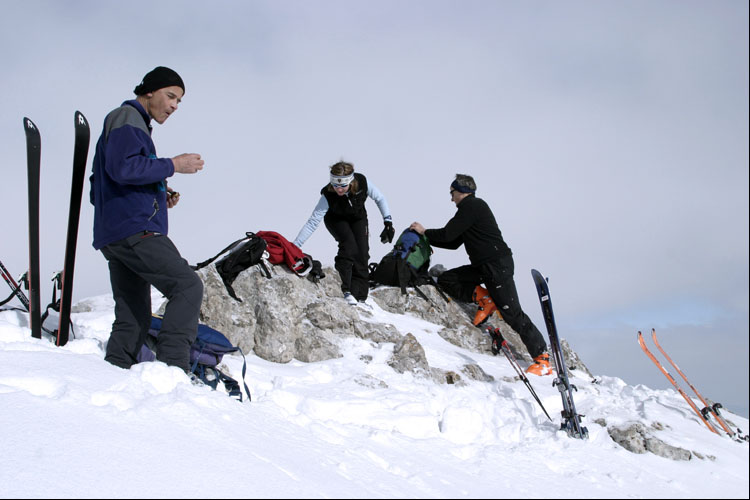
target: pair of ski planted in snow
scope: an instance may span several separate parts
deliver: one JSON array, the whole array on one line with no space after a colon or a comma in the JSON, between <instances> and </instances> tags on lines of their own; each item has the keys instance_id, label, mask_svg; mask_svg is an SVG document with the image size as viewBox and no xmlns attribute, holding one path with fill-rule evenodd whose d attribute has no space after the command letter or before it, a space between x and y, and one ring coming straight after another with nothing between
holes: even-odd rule
<instances>
[{"instance_id":1,"label":"pair of ski planted in snow","mask_svg":"<svg viewBox=\"0 0 750 500\"><path fill-rule=\"evenodd\" d=\"M82 113L76 110L74 118L75 137L72 180L70 192L70 201L64 265L59 281L61 295L59 302L53 299L51 307L59 312L58 329L52 333L58 346L66 345L70 330L70 314L78 230L84 179L90 139L90 131L88 122ZM40 231L39 218L41 151L41 137L38 127L28 118L24 118L23 123L26 137L27 153L29 246L29 268L26 280L29 292L28 307L32 337L41 338L43 318L41 311L39 270L40 266Z\"/></svg>"},{"instance_id":2,"label":"pair of ski planted in snow","mask_svg":"<svg viewBox=\"0 0 750 500\"><path fill-rule=\"evenodd\" d=\"M739 429L735 432L723 417L720 411L722 407L720 403L715 403L711 406L706 400L689 380L684 373L659 344L656 334L655 329L652 329L652 339L657 348L670 364L680 375L688 386L692 389L704 406L701 410L678 384L669 372L664 366L648 348L645 343L642 333L638 331L638 341L641 348L644 352L655 365L665 376L695 412L701 421L705 424L708 429L717 434L720 434L716 426L717 423L729 437L737 441L748 441L748 435L741 435L742 431Z\"/></svg>"}]
</instances>

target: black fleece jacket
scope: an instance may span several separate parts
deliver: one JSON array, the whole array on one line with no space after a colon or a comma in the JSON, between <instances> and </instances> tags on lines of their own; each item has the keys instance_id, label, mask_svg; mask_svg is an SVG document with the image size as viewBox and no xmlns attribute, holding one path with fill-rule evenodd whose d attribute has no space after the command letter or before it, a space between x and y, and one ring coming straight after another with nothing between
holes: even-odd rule
<instances>
[{"instance_id":1,"label":"black fleece jacket","mask_svg":"<svg viewBox=\"0 0 750 500\"><path fill-rule=\"evenodd\" d=\"M471 194L457 204L457 212L442 229L426 229L425 234L431 245L439 248L456 249L463 244L473 266L478 266L500 258L512 255L511 250L504 241L493 214L486 202Z\"/></svg>"}]
</instances>

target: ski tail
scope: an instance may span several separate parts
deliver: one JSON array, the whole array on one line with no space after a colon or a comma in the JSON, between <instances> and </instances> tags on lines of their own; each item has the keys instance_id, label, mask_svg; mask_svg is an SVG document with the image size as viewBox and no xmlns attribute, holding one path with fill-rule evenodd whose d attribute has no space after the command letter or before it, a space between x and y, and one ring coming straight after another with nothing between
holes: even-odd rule
<instances>
[{"instance_id":1,"label":"ski tail","mask_svg":"<svg viewBox=\"0 0 750 500\"><path fill-rule=\"evenodd\" d=\"M64 265L62 273L61 292L59 314L59 320L55 345L62 346L68 342L70 330L70 318L77 240L85 173L90 139L90 130L88 122L80 111L76 111L74 116L75 136L72 179L71 183L69 213Z\"/></svg>"},{"instance_id":2,"label":"ski tail","mask_svg":"<svg viewBox=\"0 0 750 500\"><path fill-rule=\"evenodd\" d=\"M707 419L707 415L711 415L722 428L731 438L741 440L731 428L719 412L720 404L710 405L693 384L692 384L684 373L661 346L656 335L655 329L652 329L652 340L658 349L664 357L679 374L685 382L693 391L704 406L700 411Z\"/></svg>"},{"instance_id":3,"label":"ski tail","mask_svg":"<svg viewBox=\"0 0 750 500\"><path fill-rule=\"evenodd\" d=\"M40 289L39 220L41 139L39 130L31 120L25 117L23 121L26 138L27 152L28 200L29 250L29 268L27 278L29 293L29 309L31 333L32 337L41 339L42 326L41 321Z\"/></svg>"},{"instance_id":4,"label":"ski tail","mask_svg":"<svg viewBox=\"0 0 750 500\"><path fill-rule=\"evenodd\" d=\"M695 412L703 423L714 433L718 434L718 432L709 421L706 415L700 411L692 400L677 383L676 381L668 371L648 348L645 343L642 333L638 330L638 341L641 348L644 352L655 365L659 369Z\"/></svg>"}]
</instances>

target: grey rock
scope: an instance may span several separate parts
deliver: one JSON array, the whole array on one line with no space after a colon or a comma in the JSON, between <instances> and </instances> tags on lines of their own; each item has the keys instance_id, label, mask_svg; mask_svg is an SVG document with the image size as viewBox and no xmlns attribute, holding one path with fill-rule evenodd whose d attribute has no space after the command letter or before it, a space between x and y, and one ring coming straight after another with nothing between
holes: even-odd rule
<instances>
[{"instance_id":1,"label":"grey rock","mask_svg":"<svg viewBox=\"0 0 750 500\"><path fill-rule=\"evenodd\" d=\"M627 450L639 454L649 452L668 459L679 461L686 461L692 459L693 453L688 450L670 445L653 435L649 429L640 422L631 422L625 425L608 427L608 432L611 438L618 444Z\"/></svg>"},{"instance_id":2,"label":"grey rock","mask_svg":"<svg viewBox=\"0 0 750 500\"><path fill-rule=\"evenodd\" d=\"M393 353L391 357L388 361L389 366L399 373L411 372L419 376L426 377L430 375L430 368L423 348L411 333L407 333L394 347Z\"/></svg>"},{"instance_id":3,"label":"grey rock","mask_svg":"<svg viewBox=\"0 0 750 500\"><path fill-rule=\"evenodd\" d=\"M461 371L468 379L484 382L491 382L495 380L494 377L488 374L477 364L467 364L462 367Z\"/></svg>"}]
</instances>

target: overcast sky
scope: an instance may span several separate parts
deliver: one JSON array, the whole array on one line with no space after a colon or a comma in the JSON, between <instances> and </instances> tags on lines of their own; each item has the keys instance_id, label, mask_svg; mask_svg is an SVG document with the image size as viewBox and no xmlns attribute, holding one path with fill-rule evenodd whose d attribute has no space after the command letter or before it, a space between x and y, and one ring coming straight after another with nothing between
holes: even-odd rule
<instances>
[{"instance_id":1,"label":"overcast sky","mask_svg":"<svg viewBox=\"0 0 750 500\"><path fill-rule=\"evenodd\" d=\"M0 258L15 276L27 266L26 157L22 118L31 117L42 134L42 302L51 299L51 274L62 266L72 159L74 111L80 110L93 126L89 163L106 114L128 98L144 74L160 64L176 70L186 82L186 94L178 112L152 134L160 157L197 151L207 163L199 175L171 177L170 185L182 193L180 204L170 213L170 236L191 264L207 258L248 231L273 230L293 239L312 211L332 163L347 159L387 196L398 231L417 220L429 228L442 227L455 211L447 190L456 172L475 176L478 196L488 201L515 256L517 283L523 307L543 332L544 324L529 269L536 268L548 276L558 328L596 374L619 376L630 382L665 388L667 383L637 347L636 332L656 328L663 345L704 395L748 415L748 3L740 0L694 1L335 1L189 1L131 2L1 0L0 40L2 113L0 139L4 156L0 189L3 213ZM81 220L74 300L110 292L105 259L91 248L93 212L86 183ZM302 248L325 265L332 265L337 245L322 226ZM371 261L377 261L390 249L376 238L383 226L376 205L370 201ZM452 268L468 262L464 251L436 250L432 261ZM727 387L724 374L745 382L744 387Z\"/></svg>"}]
</instances>

